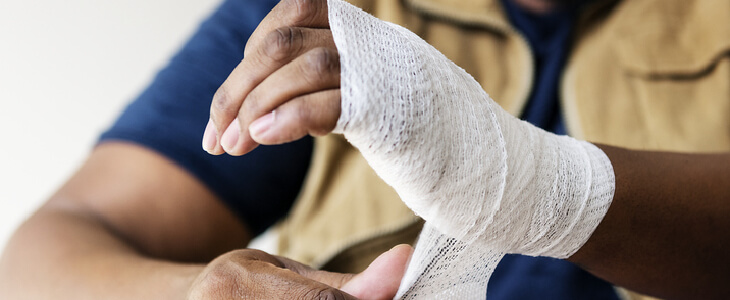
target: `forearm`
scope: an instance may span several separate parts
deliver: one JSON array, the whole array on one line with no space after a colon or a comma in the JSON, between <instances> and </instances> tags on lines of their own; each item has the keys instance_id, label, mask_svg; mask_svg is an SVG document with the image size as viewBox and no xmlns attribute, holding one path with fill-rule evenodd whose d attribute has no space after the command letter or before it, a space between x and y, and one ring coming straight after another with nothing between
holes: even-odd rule
<instances>
[{"instance_id":1,"label":"forearm","mask_svg":"<svg viewBox=\"0 0 730 300\"><path fill-rule=\"evenodd\" d=\"M91 217L77 215L68 211L43 208L21 226L9 243L0 261L0 298L5 299L184 299L188 289L195 278L203 269L203 265L180 264L147 258L138 254L135 250L113 234L100 222Z\"/></svg>"},{"instance_id":2,"label":"forearm","mask_svg":"<svg viewBox=\"0 0 730 300\"><path fill-rule=\"evenodd\" d=\"M730 173L730 154L687 154L635 151L599 145L612 162L616 178L616 191L611 207L603 220L586 244L570 258L591 272L616 284L642 292L669 298L698 298L705 299L730 297L730 290L726 285L730 278L730 257L727 252L730 247L730 185L727 178Z\"/></svg>"}]
</instances>

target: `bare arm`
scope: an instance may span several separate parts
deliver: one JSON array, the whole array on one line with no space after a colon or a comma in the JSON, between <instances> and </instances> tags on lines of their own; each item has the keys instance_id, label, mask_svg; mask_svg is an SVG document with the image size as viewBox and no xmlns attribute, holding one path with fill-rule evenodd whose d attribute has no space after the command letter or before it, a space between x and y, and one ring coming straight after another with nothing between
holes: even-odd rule
<instances>
[{"instance_id":1,"label":"bare arm","mask_svg":"<svg viewBox=\"0 0 730 300\"><path fill-rule=\"evenodd\" d=\"M244 248L250 239L249 231L200 182L165 158L142 147L121 143L107 143L98 147L79 171L34 215L13 236L0 261L0 299L206 299L279 298L298 297L304 299L331 296L340 299L354 299L351 295L343 293L339 288L354 295L371 299L393 298L403 273L411 247L397 247L383 255L364 272L357 276L313 270L297 262Z\"/></svg>"},{"instance_id":2,"label":"bare arm","mask_svg":"<svg viewBox=\"0 0 730 300\"><path fill-rule=\"evenodd\" d=\"M8 245L0 263L0 293L11 293L10 299L22 298L27 299L72 298L79 299L181 299L205 264L200 264L228 251L245 246L250 238L249 233L202 184L170 162L155 153L137 146L119 143L108 143L98 147L79 171L36 213L18 230ZM190 263L170 263L174 260Z\"/></svg>"},{"instance_id":3,"label":"bare arm","mask_svg":"<svg viewBox=\"0 0 730 300\"><path fill-rule=\"evenodd\" d=\"M600 146L613 163L616 179L616 192L609 211L588 242L570 259L596 275L616 284L641 292L667 298L726 299L730 297L730 256L728 251L730 244L730 154L686 154L659 152L635 151L606 146Z\"/></svg>"}]
</instances>

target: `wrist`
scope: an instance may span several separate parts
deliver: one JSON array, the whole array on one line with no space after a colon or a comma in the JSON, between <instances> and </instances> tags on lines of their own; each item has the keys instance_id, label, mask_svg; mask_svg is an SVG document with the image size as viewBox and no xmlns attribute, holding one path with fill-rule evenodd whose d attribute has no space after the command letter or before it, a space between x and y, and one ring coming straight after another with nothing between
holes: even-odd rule
<instances>
[{"instance_id":1,"label":"wrist","mask_svg":"<svg viewBox=\"0 0 730 300\"><path fill-rule=\"evenodd\" d=\"M509 253L565 258L576 252L588 239L608 210L615 190L615 181L611 162L602 150L592 144L565 136L552 134L514 117L498 107L495 102L494 109L504 145L506 171L504 177L504 190L500 200L499 209L492 222L478 240Z\"/></svg>"}]
</instances>

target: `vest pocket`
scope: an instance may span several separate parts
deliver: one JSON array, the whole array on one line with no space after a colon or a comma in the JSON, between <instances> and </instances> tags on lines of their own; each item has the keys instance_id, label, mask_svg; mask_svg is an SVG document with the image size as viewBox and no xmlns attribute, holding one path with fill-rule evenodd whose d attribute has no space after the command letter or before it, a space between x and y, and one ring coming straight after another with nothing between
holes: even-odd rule
<instances>
[{"instance_id":1,"label":"vest pocket","mask_svg":"<svg viewBox=\"0 0 730 300\"><path fill-rule=\"evenodd\" d=\"M650 137L652 148L681 151L730 151L730 46L726 49L719 49L716 53L694 61L689 61L684 65L677 64L654 68L639 64L624 65L628 83L636 98L638 108Z\"/></svg>"},{"instance_id":2,"label":"vest pocket","mask_svg":"<svg viewBox=\"0 0 730 300\"><path fill-rule=\"evenodd\" d=\"M730 2L707 1L647 0L646 1L622 1L601 30L596 30L597 34L604 34L591 40L600 44L585 48L583 62L590 67L585 67L576 75L577 89L582 89L579 100L590 102L595 101L591 96L604 101L597 104L585 105L606 127L596 126L593 121L582 117L583 123L591 125L588 133L597 133L610 141L624 142L636 148L682 151L730 151ZM597 83L595 78L579 78L587 75L605 80ZM606 111L598 111L597 106Z\"/></svg>"}]
</instances>

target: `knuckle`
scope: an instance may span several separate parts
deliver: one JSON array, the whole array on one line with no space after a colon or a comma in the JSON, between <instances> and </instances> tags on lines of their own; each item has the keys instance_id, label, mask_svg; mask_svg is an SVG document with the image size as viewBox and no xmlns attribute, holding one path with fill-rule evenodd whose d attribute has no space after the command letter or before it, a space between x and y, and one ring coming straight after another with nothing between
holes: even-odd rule
<instances>
[{"instance_id":1,"label":"knuckle","mask_svg":"<svg viewBox=\"0 0 730 300\"><path fill-rule=\"evenodd\" d=\"M307 299L328 300L344 300L345 298L343 294L337 291L333 288L311 288L299 298L302 299Z\"/></svg>"},{"instance_id":2,"label":"knuckle","mask_svg":"<svg viewBox=\"0 0 730 300\"><path fill-rule=\"evenodd\" d=\"M306 58L304 66L306 68L305 72L309 73L316 76L329 75L335 73L339 73L340 67L339 62L339 58L336 52L331 49L322 47L310 50Z\"/></svg>"},{"instance_id":3,"label":"knuckle","mask_svg":"<svg viewBox=\"0 0 730 300\"><path fill-rule=\"evenodd\" d=\"M263 48L263 54L275 61L280 61L290 57L292 53L296 52L301 48L303 39L302 31L299 29L291 27L283 27L270 32L265 38Z\"/></svg>"},{"instance_id":4,"label":"knuckle","mask_svg":"<svg viewBox=\"0 0 730 300\"><path fill-rule=\"evenodd\" d=\"M267 253L261 250L249 248L245 248L247 249L238 249L231 252L230 251L231 255L247 257L258 257L263 255L267 255Z\"/></svg>"},{"instance_id":5,"label":"knuckle","mask_svg":"<svg viewBox=\"0 0 730 300\"><path fill-rule=\"evenodd\" d=\"M224 115L228 116L235 115L237 111L234 98L230 94L224 84L218 88L214 95L212 102L211 111L211 116L215 118L220 115Z\"/></svg>"},{"instance_id":6,"label":"knuckle","mask_svg":"<svg viewBox=\"0 0 730 300\"><path fill-rule=\"evenodd\" d=\"M285 0L285 3L291 12L295 12L292 21L296 24L305 24L316 17L320 10L317 4L321 1L319 0Z\"/></svg>"},{"instance_id":7,"label":"knuckle","mask_svg":"<svg viewBox=\"0 0 730 300\"><path fill-rule=\"evenodd\" d=\"M262 101L261 97L257 91L254 91L249 94L245 100L242 105L241 116L248 121L248 117L259 114L261 113L261 109Z\"/></svg>"},{"instance_id":8,"label":"knuckle","mask_svg":"<svg viewBox=\"0 0 730 300\"><path fill-rule=\"evenodd\" d=\"M250 262L261 261L271 263L279 267L283 267L281 263L272 255L264 251L256 249L238 249L240 250L235 250L231 252L232 257L233 255L237 261L242 259Z\"/></svg>"},{"instance_id":9,"label":"knuckle","mask_svg":"<svg viewBox=\"0 0 730 300\"><path fill-rule=\"evenodd\" d=\"M227 295L233 292L234 293L238 288L238 284L236 280L237 276L242 276L241 272L234 272L235 268L231 268L230 264L221 264L209 270L205 277L200 281L196 287L196 294L203 296L204 300L208 298L206 297Z\"/></svg>"}]
</instances>

